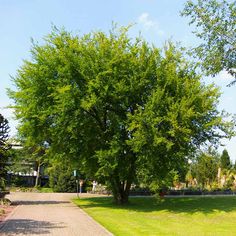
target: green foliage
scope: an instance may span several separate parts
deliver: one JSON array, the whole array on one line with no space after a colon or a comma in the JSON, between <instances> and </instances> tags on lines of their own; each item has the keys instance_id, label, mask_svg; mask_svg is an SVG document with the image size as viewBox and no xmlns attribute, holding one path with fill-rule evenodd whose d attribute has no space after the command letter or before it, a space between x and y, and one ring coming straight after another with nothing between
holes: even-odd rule
<instances>
[{"instance_id":1,"label":"green foliage","mask_svg":"<svg viewBox=\"0 0 236 236\"><path fill-rule=\"evenodd\" d=\"M27 173L31 173L33 170L35 165L31 155L29 154L27 149L25 148L22 148L18 149L11 149L9 154L11 163L10 170L13 172L20 172L25 174Z\"/></svg>"},{"instance_id":2,"label":"green foliage","mask_svg":"<svg viewBox=\"0 0 236 236\"><path fill-rule=\"evenodd\" d=\"M235 187L234 180L235 182L235 178L233 174L232 176L231 172L228 176L227 180L226 178L225 188L229 189L233 189Z\"/></svg>"},{"instance_id":3,"label":"green foliage","mask_svg":"<svg viewBox=\"0 0 236 236\"><path fill-rule=\"evenodd\" d=\"M219 157L213 152L203 152L198 156L197 161L193 166L192 168L196 178L199 184L201 184L202 188L207 187L213 188L212 187L215 181L217 181L217 176L219 164Z\"/></svg>"},{"instance_id":4,"label":"green foliage","mask_svg":"<svg viewBox=\"0 0 236 236\"><path fill-rule=\"evenodd\" d=\"M191 1L187 1L184 10L182 11L182 15L190 17L190 24L196 25L197 29L195 33L203 42L195 49L195 53L202 62L202 66L206 71L208 75L215 75L224 69L234 77L234 81L231 83L235 83L236 79L236 70L235 72L236 64L236 12L236 1L216 0L199 0L195 2Z\"/></svg>"},{"instance_id":5,"label":"green foliage","mask_svg":"<svg viewBox=\"0 0 236 236\"><path fill-rule=\"evenodd\" d=\"M7 142L9 135L9 129L8 120L6 119L0 114L0 189L5 189L5 179L7 170L6 169L6 163L8 159L8 152L10 147L9 146L7 143Z\"/></svg>"},{"instance_id":6,"label":"green foliage","mask_svg":"<svg viewBox=\"0 0 236 236\"><path fill-rule=\"evenodd\" d=\"M1 198L0 201L0 205L10 206L11 205L11 201L9 199L5 198ZM1 215L1 210L0 213Z\"/></svg>"},{"instance_id":7,"label":"green foliage","mask_svg":"<svg viewBox=\"0 0 236 236\"><path fill-rule=\"evenodd\" d=\"M0 148L1 148L0 150L5 150L7 149L7 145L6 140L7 142L9 136L8 132L9 134L9 129L8 120L1 115L3 114L0 114Z\"/></svg>"},{"instance_id":8,"label":"green foliage","mask_svg":"<svg viewBox=\"0 0 236 236\"><path fill-rule=\"evenodd\" d=\"M205 142L217 143L221 137L230 137L232 133L232 123L223 121L224 115L217 111L217 104L220 93L213 85L207 86L201 83L200 78L196 73L193 65L186 61L179 50L169 42L162 51L149 45L143 40L139 38L132 40L127 35L128 28L114 29L107 35L101 31L81 36L74 36L69 32L55 30L47 37L43 46L34 44L32 50L32 61L25 61L14 80L18 91L9 91L10 97L14 99L16 104L15 108L16 116L20 121L19 131L22 138L29 144L48 144L46 152L48 156L75 161L80 165L86 175L106 184L112 191L116 202L127 203L131 183L135 180L137 173L149 182L164 179L169 171L181 169L186 161L185 157L197 147Z\"/></svg>"},{"instance_id":9,"label":"green foliage","mask_svg":"<svg viewBox=\"0 0 236 236\"><path fill-rule=\"evenodd\" d=\"M73 175L73 169L69 163L56 163L50 168L49 169L49 184L51 188L52 188L54 192L76 192L76 180L74 176Z\"/></svg>"},{"instance_id":10,"label":"green foliage","mask_svg":"<svg viewBox=\"0 0 236 236\"><path fill-rule=\"evenodd\" d=\"M52 188L44 187L38 187L37 190L41 193L50 193L54 192Z\"/></svg>"},{"instance_id":11,"label":"green foliage","mask_svg":"<svg viewBox=\"0 0 236 236\"><path fill-rule=\"evenodd\" d=\"M156 193L163 192L167 191L170 187L172 187L176 185L180 182L180 177L178 173L178 171L172 170L166 174L165 178L153 180L151 182L147 181L148 182L144 183L144 186L149 188L151 191L152 192Z\"/></svg>"},{"instance_id":12,"label":"green foliage","mask_svg":"<svg viewBox=\"0 0 236 236\"><path fill-rule=\"evenodd\" d=\"M225 149L224 149L221 156L220 160L221 168L223 169L227 169L227 170L231 169L232 166L230 161L230 157L227 150Z\"/></svg>"},{"instance_id":13,"label":"green foliage","mask_svg":"<svg viewBox=\"0 0 236 236\"><path fill-rule=\"evenodd\" d=\"M5 180L2 176L0 179L0 191L3 190L5 190L6 186Z\"/></svg>"},{"instance_id":14,"label":"green foliage","mask_svg":"<svg viewBox=\"0 0 236 236\"><path fill-rule=\"evenodd\" d=\"M34 172L32 171L37 171L37 174L35 182L35 187L39 185L40 185L40 181L41 173L40 171L42 166L46 167L47 161L46 148L42 145L37 145L27 146L30 144L27 144L23 142L23 144L22 142L23 147L19 149L12 149L10 153L11 159L11 165L10 170L15 173L20 172L25 174L30 173ZM19 185L24 183L24 181L19 179L16 176L13 180L14 184Z\"/></svg>"},{"instance_id":15,"label":"green foliage","mask_svg":"<svg viewBox=\"0 0 236 236\"><path fill-rule=\"evenodd\" d=\"M188 170L188 171L186 175L186 180L187 182L191 182L193 179L192 173L191 170Z\"/></svg>"}]
</instances>

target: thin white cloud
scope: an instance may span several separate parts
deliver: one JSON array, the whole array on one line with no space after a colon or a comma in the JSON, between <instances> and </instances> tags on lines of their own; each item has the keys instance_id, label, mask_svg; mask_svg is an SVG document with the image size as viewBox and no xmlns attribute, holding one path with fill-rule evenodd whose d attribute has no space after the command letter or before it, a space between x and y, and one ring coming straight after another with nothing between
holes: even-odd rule
<instances>
[{"instance_id":1,"label":"thin white cloud","mask_svg":"<svg viewBox=\"0 0 236 236\"><path fill-rule=\"evenodd\" d=\"M228 81L233 80L233 76L228 73L228 72L224 70L225 71L221 71L217 77L217 78L222 80L223 79Z\"/></svg>"},{"instance_id":2,"label":"thin white cloud","mask_svg":"<svg viewBox=\"0 0 236 236\"><path fill-rule=\"evenodd\" d=\"M218 86L222 87L223 89L227 88L228 89L224 92L226 92L230 89L226 86L228 85L234 80L233 76L228 73L228 72L224 70L222 71L214 77L210 77L210 76L206 78L205 77L205 82L209 83L213 83L217 85Z\"/></svg>"},{"instance_id":3,"label":"thin white cloud","mask_svg":"<svg viewBox=\"0 0 236 236\"><path fill-rule=\"evenodd\" d=\"M143 26L147 29L149 29L153 27L158 27L158 23L150 19L150 18L149 14L145 12L146 13L142 13L139 17L139 19L138 17L140 23L144 25Z\"/></svg>"},{"instance_id":4,"label":"thin white cloud","mask_svg":"<svg viewBox=\"0 0 236 236\"><path fill-rule=\"evenodd\" d=\"M142 13L138 18L138 24L139 22L143 26L145 30L153 30L157 32L160 36L164 35L164 31L160 29L159 24L157 21L157 20L151 18L149 14L146 12Z\"/></svg>"}]
</instances>

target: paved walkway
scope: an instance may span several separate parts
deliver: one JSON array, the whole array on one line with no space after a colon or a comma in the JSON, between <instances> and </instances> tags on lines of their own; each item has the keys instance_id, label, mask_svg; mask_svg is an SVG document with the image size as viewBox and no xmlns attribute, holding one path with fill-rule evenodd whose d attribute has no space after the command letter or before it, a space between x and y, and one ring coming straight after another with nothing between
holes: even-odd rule
<instances>
[{"instance_id":1,"label":"paved walkway","mask_svg":"<svg viewBox=\"0 0 236 236\"><path fill-rule=\"evenodd\" d=\"M19 204L5 221L3 225L0 226L0 236L17 236L24 235L28 236L39 235L62 236L100 236L113 235L96 222L83 211L69 201L76 196L75 194L55 193L12 193L6 197L10 199L10 200Z\"/></svg>"}]
</instances>

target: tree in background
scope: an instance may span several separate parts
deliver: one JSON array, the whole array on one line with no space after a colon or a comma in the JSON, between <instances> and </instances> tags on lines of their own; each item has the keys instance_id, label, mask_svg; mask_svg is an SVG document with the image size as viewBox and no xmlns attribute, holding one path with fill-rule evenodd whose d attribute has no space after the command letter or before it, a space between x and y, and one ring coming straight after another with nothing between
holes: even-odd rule
<instances>
[{"instance_id":1,"label":"tree in background","mask_svg":"<svg viewBox=\"0 0 236 236\"><path fill-rule=\"evenodd\" d=\"M204 152L200 154L197 158L197 160L193 167L193 171L196 177L198 183L201 184L202 188L209 187L211 188L215 181L216 183L217 181L217 176L219 164L219 159L218 155L215 155L215 153L210 151L211 152Z\"/></svg>"},{"instance_id":2,"label":"tree in background","mask_svg":"<svg viewBox=\"0 0 236 236\"><path fill-rule=\"evenodd\" d=\"M7 143L6 143L9 137L9 129L8 120L1 115L3 114L0 114L0 146L1 150L6 150L7 148Z\"/></svg>"},{"instance_id":3,"label":"tree in background","mask_svg":"<svg viewBox=\"0 0 236 236\"><path fill-rule=\"evenodd\" d=\"M187 189L188 187L193 185L194 178L193 177L191 167L186 174L185 179Z\"/></svg>"},{"instance_id":4,"label":"tree in background","mask_svg":"<svg viewBox=\"0 0 236 236\"><path fill-rule=\"evenodd\" d=\"M36 146L28 147L27 150L27 155L31 161L33 161L35 164L36 176L35 183L35 187L38 187L40 185L41 169L47 162L48 161L47 158L45 145L34 145Z\"/></svg>"},{"instance_id":5,"label":"tree in background","mask_svg":"<svg viewBox=\"0 0 236 236\"><path fill-rule=\"evenodd\" d=\"M76 192L76 179L73 175L73 170L75 169L71 163L67 161L57 161L53 160L50 167L48 167L47 171L49 175L49 185L53 190L55 192Z\"/></svg>"},{"instance_id":6,"label":"tree in background","mask_svg":"<svg viewBox=\"0 0 236 236\"><path fill-rule=\"evenodd\" d=\"M194 50L196 54L202 63L202 67L204 68L208 75L212 75L214 76L224 69L226 71L234 77L234 81L231 83L236 83L236 13L236 1L216 0L197 0L196 2L192 1L187 1L181 15L190 17L190 24L195 24L198 30L194 32L198 38L202 39L202 43Z\"/></svg>"},{"instance_id":7,"label":"tree in background","mask_svg":"<svg viewBox=\"0 0 236 236\"><path fill-rule=\"evenodd\" d=\"M46 39L44 46L33 44L31 61L25 61L14 80L17 90L9 92L10 97L14 99L16 116L20 122L19 132L28 144L48 144L47 155L77 162L88 176L96 176L96 180L104 180L113 193L115 202L123 204L128 202L130 188L137 175L149 181L163 180L171 170L176 170L186 163L186 156L206 141L216 143L223 137L229 138L232 134L232 122L224 122L224 115L217 110L218 99L220 95L219 90L212 85L204 85L195 71L195 66L184 59L181 52L170 43L161 50L149 45L142 38L131 39L127 36L128 28L118 29L114 28L108 35L102 32L97 32L80 36L74 36L69 32L54 30Z\"/></svg>"},{"instance_id":8,"label":"tree in background","mask_svg":"<svg viewBox=\"0 0 236 236\"><path fill-rule=\"evenodd\" d=\"M224 149L220 158L220 165L222 169L230 170L232 166L231 164L230 157L227 150L225 149Z\"/></svg>"},{"instance_id":9,"label":"tree in background","mask_svg":"<svg viewBox=\"0 0 236 236\"><path fill-rule=\"evenodd\" d=\"M7 151L9 150L9 146L7 143L7 141L9 137L9 129L8 120L5 118L0 114L0 189L4 189L5 187L6 168L6 163L8 158Z\"/></svg>"}]
</instances>

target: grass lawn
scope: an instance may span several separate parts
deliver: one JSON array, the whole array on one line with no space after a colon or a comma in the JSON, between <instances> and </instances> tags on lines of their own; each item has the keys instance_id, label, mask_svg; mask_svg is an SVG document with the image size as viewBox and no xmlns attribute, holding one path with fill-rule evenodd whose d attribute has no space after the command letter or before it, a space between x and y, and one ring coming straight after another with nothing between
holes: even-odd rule
<instances>
[{"instance_id":1,"label":"grass lawn","mask_svg":"<svg viewBox=\"0 0 236 236\"><path fill-rule=\"evenodd\" d=\"M181 198L167 198L160 202L153 198L144 197L140 198L130 198L130 204L126 206L117 206L112 203L112 198L105 197L93 198L76 199L73 201L97 221L115 235L140 235L144 236L149 235L186 235L190 236L195 235L199 236L204 235L228 235L236 235L236 197L230 196L228 197L203 197Z\"/></svg>"}]
</instances>

